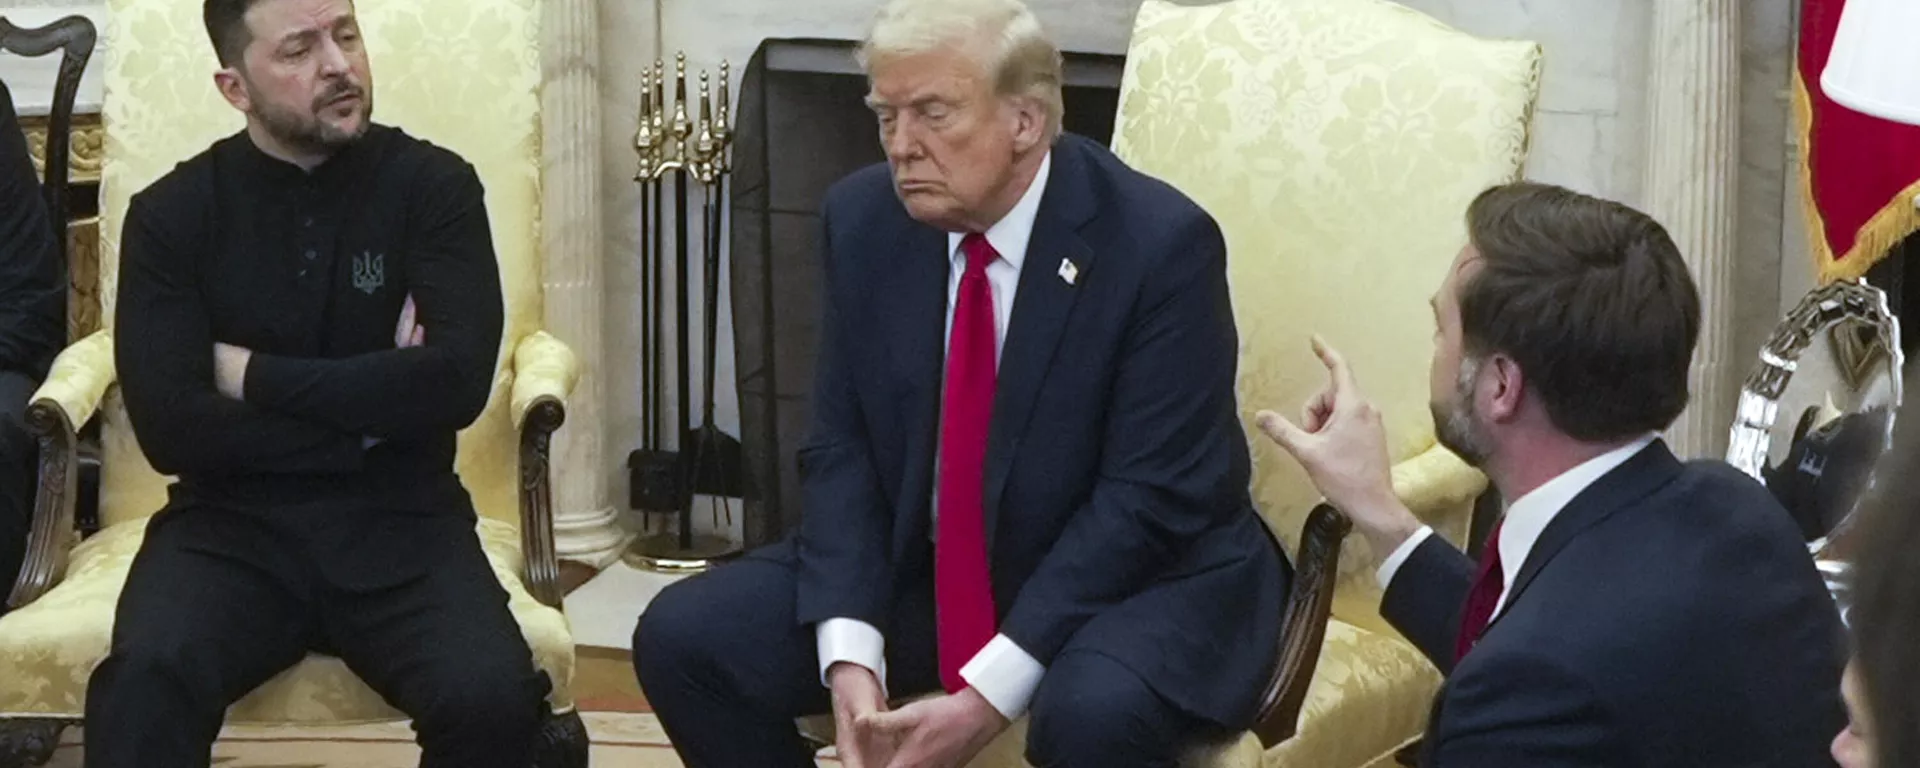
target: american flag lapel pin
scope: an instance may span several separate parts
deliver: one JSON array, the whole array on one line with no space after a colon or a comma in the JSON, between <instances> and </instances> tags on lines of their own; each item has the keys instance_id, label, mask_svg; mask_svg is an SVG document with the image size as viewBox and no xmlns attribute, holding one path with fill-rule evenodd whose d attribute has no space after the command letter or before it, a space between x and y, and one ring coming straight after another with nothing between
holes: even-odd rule
<instances>
[{"instance_id":1,"label":"american flag lapel pin","mask_svg":"<svg viewBox=\"0 0 1920 768\"><path fill-rule=\"evenodd\" d=\"M1063 258L1058 269L1058 275L1064 282L1070 286L1074 285L1077 279L1078 271L1076 266L1068 259Z\"/></svg>"}]
</instances>

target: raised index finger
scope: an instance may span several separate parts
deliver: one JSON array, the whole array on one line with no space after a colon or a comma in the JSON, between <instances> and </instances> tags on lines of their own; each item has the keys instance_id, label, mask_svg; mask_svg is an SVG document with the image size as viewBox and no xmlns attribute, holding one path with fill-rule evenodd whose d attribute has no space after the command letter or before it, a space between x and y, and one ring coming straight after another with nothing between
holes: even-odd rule
<instances>
[{"instance_id":1,"label":"raised index finger","mask_svg":"<svg viewBox=\"0 0 1920 768\"><path fill-rule=\"evenodd\" d=\"M1312 348L1329 371L1336 395L1352 392L1358 387L1350 368L1342 355L1316 333L1312 338ZM1336 403L1340 398L1336 397Z\"/></svg>"}]
</instances>

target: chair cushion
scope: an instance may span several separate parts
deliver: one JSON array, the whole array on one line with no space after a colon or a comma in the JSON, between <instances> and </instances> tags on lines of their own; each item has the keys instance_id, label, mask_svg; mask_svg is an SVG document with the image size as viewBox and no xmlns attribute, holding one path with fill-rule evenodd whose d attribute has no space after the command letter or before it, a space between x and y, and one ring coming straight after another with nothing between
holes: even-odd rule
<instances>
[{"instance_id":1,"label":"chair cushion","mask_svg":"<svg viewBox=\"0 0 1920 768\"><path fill-rule=\"evenodd\" d=\"M1343 768L1391 763L1391 754L1423 731L1440 675L1427 659L1408 643L1336 620L1330 620L1318 665L1302 710L1300 725L1297 735L1268 752L1268 765L1287 768Z\"/></svg>"},{"instance_id":2,"label":"chair cushion","mask_svg":"<svg viewBox=\"0 0 1920 768\"><path fill-rule=\"evenodd\" d=\"M145 532L147 517L109 527L74 548L66 579L41 599L0 618L0 681L0 716L82 717L89 676L108 651L117 601ZM312 655L251 692L229 710L229 722L270 724L341 723L396 720L404 718L333 657ZM511 608L540 666L555 684L548 700L558 712L572 709L570 686L575 658L569 628L561 612L534 601L517 576L521 561L517 530L503 523L483 518L476 527L482 546L509 596Z\"/></svg>"}]
</instances>

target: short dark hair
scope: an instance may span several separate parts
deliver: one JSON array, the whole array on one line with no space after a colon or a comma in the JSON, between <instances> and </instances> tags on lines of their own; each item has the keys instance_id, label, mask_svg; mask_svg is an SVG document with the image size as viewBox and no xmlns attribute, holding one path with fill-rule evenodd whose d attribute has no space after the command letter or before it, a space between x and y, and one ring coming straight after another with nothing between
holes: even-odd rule
<instances>
[{"instance_id":1,"label":"short dark hair","mask_svg":"<svg viewBox=\"0 0 1920 768\"><path fill-rule=\"evenodd\" d=\"M1836 543L1853 550L1848 618L1856 655L1855 662L1872 731L1870 738L1880 766L1920 766L1920 701L1913 692L1920 681L1920 645L1914 641L1920 630L1920 558L1914 555L1920 547L1920 474L1912 471L1920 459L1920 413L1909 409L1896 421L1894 443L1875 468L1876 486L1862 501L1854 530L1836 534Z\"/></svg>"},{"instance_id":2,"label":"short dark hair","mask_svg":"<svg viewBox=\"0 0 1920 768\"><path fill-rule=\"evenodd\" d=\"M221 67L239 66L243 61L244 50L251 41L251 33L243 16L260 0L205 0L203 7L203 21Z\"/></svg>"},{"instance_id":3,"label":"short dark hair","mask_svg":"<svg viewBox=\"0 0 1920 768\"><path fill-rule=\"evenodd\" d=\"M1617 440L1667 428L1689 402L1688 373L1701 319L1697 290L1676 245L1658 222L1634 208L1547 184L1519 182L1489 188L1472 201L1466 217L1469 237L1479 260L1458 290L1465 353L1477 357L1498 353L1514 360L1558 429L1574 439L1593 442Z\"/></svg>"}]
</instances>

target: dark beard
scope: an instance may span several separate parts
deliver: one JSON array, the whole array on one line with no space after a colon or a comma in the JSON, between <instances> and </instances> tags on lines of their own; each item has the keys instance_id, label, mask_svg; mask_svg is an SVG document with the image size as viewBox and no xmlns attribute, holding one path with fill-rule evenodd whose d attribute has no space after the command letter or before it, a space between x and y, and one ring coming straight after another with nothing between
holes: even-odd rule
<instances>
[{"instance_id":1,"label":"dark beard","mask_svg":"<svg viewBox=\"0 0 1920 768\"><path fill-rule=\"evenodd\" d=\"M283 108L255 98L252 114L275 140L291 149L312 154L329 154L351 144L365 134L369 127L373 103L371 94L357 87L341 84L316 99L307 112ZM320 119L317 114L331 101L349 93L361 96L361 113L357 130L346 131Z\"/></svg>"}]
</instances>

